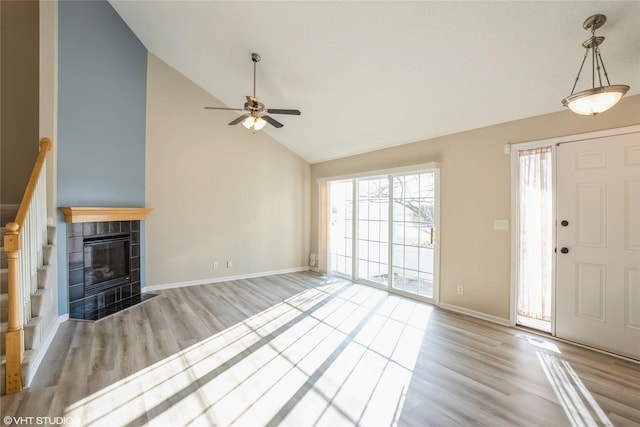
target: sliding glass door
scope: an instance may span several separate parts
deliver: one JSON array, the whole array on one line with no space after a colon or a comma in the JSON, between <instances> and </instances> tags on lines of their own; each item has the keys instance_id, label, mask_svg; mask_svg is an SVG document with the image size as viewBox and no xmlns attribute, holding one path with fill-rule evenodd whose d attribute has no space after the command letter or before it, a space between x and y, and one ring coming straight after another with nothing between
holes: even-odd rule
<instances>
[{"instance_id":1,"label":"sliding glass door","mask_svg":"<svg viewBox=\"0 0 640 427\"><path fill-rule=\"evenodd\" d=\"M358 180L358 207L357 214L358 218L357 227L358 242L357 247L357 279L365 281L370 281L388 286L388 259L389 247L388 243L389 231L389 181L387 177L381 178L368 178Z\"/></svg>"},{"instance_id":2,"label":"sliding glass door","mask_svg":"<svg viewBox=\"0 0 640 427\"><path fill-rule=\"evenodd\" d=\"M329 272L346 276L354 280L386 287L391 291L434 301L437 299L437 277L438 255L436 242L438 218L438 198L439 176L437 169L417 172L366 177L329 182Z\"/></svg>"},{"instance_id":3,"label":"sliding glass door","mask_svg":"<svg viewBox=\"0 0 640 427\"><path fill-rule=\"evenodd\" d=\"M426 173L397 176L393 176L393 213L392 242L393 276L392 285L395 289L431 299L434 297L434 253L436 214L436 179L434 171Z\"/></svg>"}]
</instances>

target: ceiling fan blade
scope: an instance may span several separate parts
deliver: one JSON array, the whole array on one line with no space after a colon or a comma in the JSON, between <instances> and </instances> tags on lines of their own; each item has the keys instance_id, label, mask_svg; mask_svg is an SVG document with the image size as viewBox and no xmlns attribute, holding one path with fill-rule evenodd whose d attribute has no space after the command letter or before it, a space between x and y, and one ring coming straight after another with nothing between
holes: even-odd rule
<instances>
[{"instance_id":1,"label":"ceiling fan blade","mask_svg":"<svg viewBox=\"0 0 640 427\"><path fill-rule=\"evenodd\" d=\"M240 123L250 115L248 114L244 114L235 119L229 123L227 124L230 125L236 125Z\"/></svg>"},{"instance_id":2,"label":"ceiling fan blade","mask_svg":"<svg viewBox=\"0 0 640 427\"><path fill-rule=\"evenodd\" d=\"M284 126L283 124L272 118L269 116L265 115L261 117L267 122L273 126L277 128L280 128Z\"/></svg>"},{"instance_id":3,"label":"ceiling fan blade","mask_svg":"<svg viewBox=\"0 0 640 427\"><path fill-rule=\"evenodd\" d=\"M235 108L217 107L204 107L205 109L222 110L242 111L244 110L239 108Z\"/></svg>"},{"instance_id":4,"label":"ceiling fan blade","mask_svg":"<svg viewBox=\"0 0 640 427\"><path fill-rule=\"evenodd\" d=\"M273 114L280 114L297 115L301 115L301 113L299 110L285 109L268 109L267 112Z\"/></svg>"}]
</instances>

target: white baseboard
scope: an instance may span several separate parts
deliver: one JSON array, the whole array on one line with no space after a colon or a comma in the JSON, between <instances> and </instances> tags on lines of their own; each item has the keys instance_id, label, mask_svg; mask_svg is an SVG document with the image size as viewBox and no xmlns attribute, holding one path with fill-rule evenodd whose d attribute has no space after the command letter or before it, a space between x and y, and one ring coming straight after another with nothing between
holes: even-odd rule
<instances>
[{"instance_id":1,"label":"white baseboard","mask_svg":"<svg viewBox=\"0 0 640 427\"><path fill-rule=\"evenodd\" d=\"M439 307L444 309L473 317L484 320L504 326L510 327L510 323L509 319L506 319L484 313L477 311L454 305L445 303L440 303Z\"/></svg>"},{"instance_id":2,"label":"white baseboard","mask_svg":"<svg viewBox=\"0 0 640 427\"><path fill-rule=\"evenodd\" d=\"M287 269L263 272L251 273L242 275L219 277L183 282L152 285L144 287L143 290L147 292L152 292L158 290L170 289L175 288L191 286L216 283L228 281L254 278L274 275L291 273L304 271L308 271L310 267L306 266L304 267L299 267Z\"/></svg>"},{"instance_id":3,"label":"white baseboard","mask_svg":"<svg viewBox=\"0 0 640 427\"><path fill-rule=\"evenodd\" d=\"M61 323L69 319L69 314L65 314L58 317L49 332L49 333L43 342L35 358L29 361L28 377L26 378L26 382L25 387L28 387L31 383L37 372L43 359L49 348L54 338Z\"/></svg>"}]
</instances>

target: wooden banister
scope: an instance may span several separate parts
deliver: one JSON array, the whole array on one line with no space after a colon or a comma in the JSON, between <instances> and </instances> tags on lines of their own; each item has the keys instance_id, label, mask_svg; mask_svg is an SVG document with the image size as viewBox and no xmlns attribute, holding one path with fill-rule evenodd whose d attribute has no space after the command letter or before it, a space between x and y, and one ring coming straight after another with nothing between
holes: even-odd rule
<instances>
[{"instance_id":1,"label":"wooden banister","mask_svg":"<svg viewBox=\"0 0 640 427\"><path fill-rule=\"evenodd\" d=\"M12 222L6 225L6 233L4 239L4 249L7 254L8 266L8 326L5 338L6 362L5 373L6 393L11 394L22 390L21 366L23 360L24 342L23 328L20 319L20 300L18 281L18 273L19 269L18 262L20 247L19 225L16 222Z\"/></svg>"},{"instance_id":2,"label":"wooden banister","mask_svg":"<svg viewBox=\"0 0 640 427\"><path fill-rule=\"evenodd\" d=\"M21 246L21 234L42 174L45 165L47 152L53 149L53 144L49 138L43 138L40 142L40 149L23 197L14 222L6 224L6 233L4 239L4 250L7 254L8 264L8 326L5 339L6 359L6 393L11 394L22 390L21 366L23 361L24 349L24 335L22 322L20 317L21 313L19 278L19 265Z\"/></svg>"},{"instance_id":3,"label":"wooden banister","mask_svg":"<svg viewBox=\"0 0 640 427\"><path fill-rule=\"evenodd\" d=\"M23 226L29 208L35 192L36 186L45 163L47 152L53 150L53 142L48 138L42 138L40 141L40 150L26 188L14 222L18 224L21 228Z\"/></svg>"}]
</instances>

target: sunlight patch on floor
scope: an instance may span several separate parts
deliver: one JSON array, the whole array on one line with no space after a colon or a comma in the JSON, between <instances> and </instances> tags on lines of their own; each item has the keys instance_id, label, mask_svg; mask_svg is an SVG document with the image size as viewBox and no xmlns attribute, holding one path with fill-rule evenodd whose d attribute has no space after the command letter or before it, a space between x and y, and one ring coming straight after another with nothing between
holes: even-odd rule
<instances>
[{"instance_id":1,"label":"sunlight patch on floor","mask_svg":"<svg viewBox=\"0 0 640 427\"><path fill-rule=\"evenodd\" d=\"M558 354L562 354L556 344L550 340L532 336L528 334L521 333L517 333L515 336L520 339L527 341L530 344L539 348L551 351Z\"/></svg>"},{"instance_id":2,"label":"sunlight patch on floor","mask_svg":"<svg viewBox=\"0 0 640 427\"><path fill-rule=\"evenodd\" d=\"M353 285L347 288L337 284L307 290L248 319L91 395L68 407L64 415L76 417L85 425L119 425L148 423L152 425L210 425L233 426L277 424L288 425L392 425L397 422L429 319L432 307L364 286Z\"/></svg>"},{"instance_id":3,"label":"sunlight patch on floor","mask_svg":"<svg viewBox=\"0 0 640 427\"><path fill-rule=\"evenodd\" d=\"M537 351L538 358L546 376L572 426L577 427L587 427L602 425L609 427L613 427L613 423L609 419L600 407L593 396L586 387L569 363L555 356Z\"/></svg>"}]
</instances>

